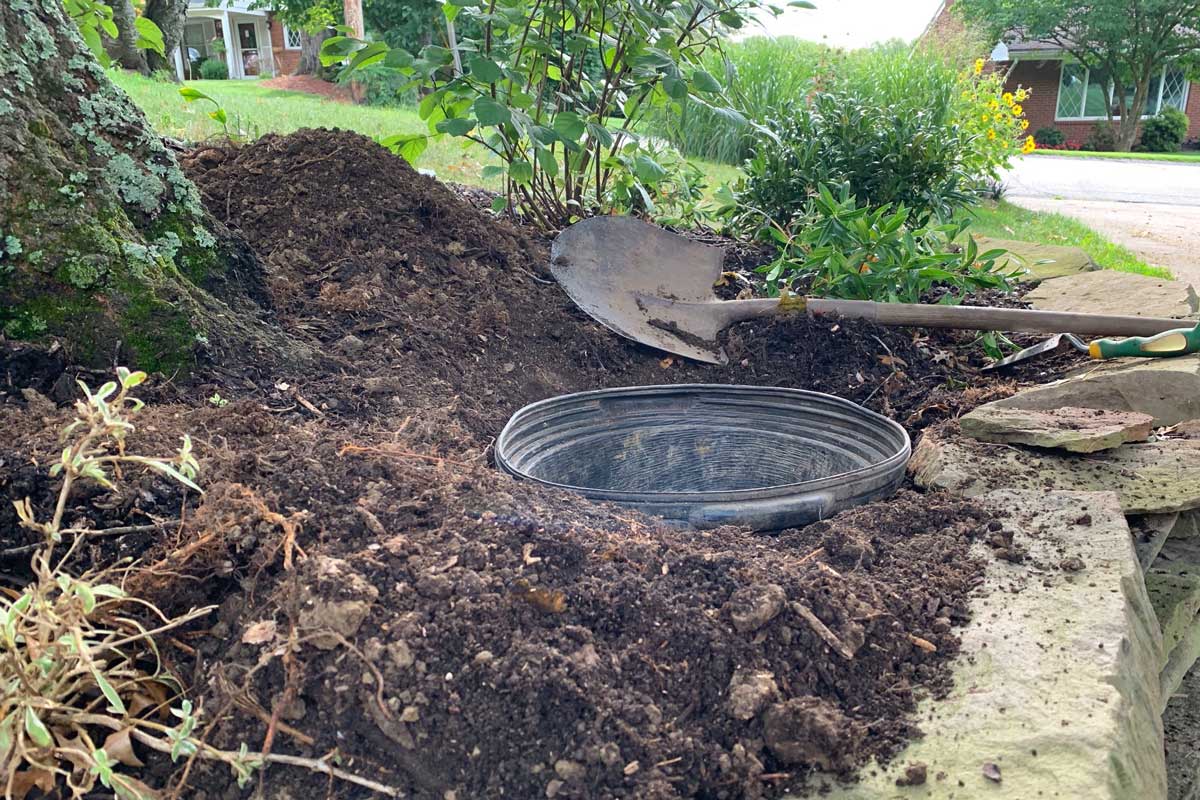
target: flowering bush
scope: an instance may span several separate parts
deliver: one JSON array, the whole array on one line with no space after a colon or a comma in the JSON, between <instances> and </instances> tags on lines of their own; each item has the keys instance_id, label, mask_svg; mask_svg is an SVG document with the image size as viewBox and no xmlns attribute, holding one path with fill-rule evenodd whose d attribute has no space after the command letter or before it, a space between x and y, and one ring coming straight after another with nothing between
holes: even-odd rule
<instances>
[{"instance_id":1,"label":"flowering bush","mask_svg":"<svg viewBox=\"0 0 1200 800\"><path fill-rule=\"evenodd\" d=\"M1013 155L1034 149L1021 103L1029 97L1028 89L1005 92L1001 74L984 74L982 60L964 71L937 54L903 48L883 48L857 59L842 61L828 74L818 75L813 91L805 98L781 106L769 124L776 136L757 141L754 157L745 164L747 180L739 199L746 221L759 231L767 222L786 227L823 185L848 184L850 194L871 208L889 205L908 209L910 223L922 228L930 219L949 220L962 208L977 202L979 189L996 180Z\"/></svg>"},{"instance_id":2,"label":"flowering bush","mask_svg":"<svg viewBox=\"0 0 1200 800\"><path fill-rule=\"evenodd\" d=\"M1023 104L1030 96L1030 89L1019 88L1014 92L1005 91L1003 74L996 72L984 73L984 59L976 59L973 69L961 73L962 88L959 96L958 121L967 144L964 165L966 169L980 176L997 178L1000 172L1018 152L1026 154L1038 147L1033 136L1026 134L1030 123L1025 119Z\"/></svg>"}]
</instances>

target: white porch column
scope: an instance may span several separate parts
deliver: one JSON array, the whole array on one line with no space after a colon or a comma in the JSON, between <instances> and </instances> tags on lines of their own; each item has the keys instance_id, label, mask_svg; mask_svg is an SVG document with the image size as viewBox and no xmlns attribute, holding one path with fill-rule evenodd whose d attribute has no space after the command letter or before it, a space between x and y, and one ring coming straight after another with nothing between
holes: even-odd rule
<instances>
[{"instance_id":1,"label":"white porch column","mask_svg":"<svg viewBox=\"0 0 1200 800\"><path fill-rule=\"evenodd\" d=\"M258 50L260 62L260 76L275 77L275 64L273 44L271 38L269 18L264 18L257 21L256 28L258 39Z\"/></svg>"},{"instance_id":2,"label":"white porch column","mask_svg":"<svg viewBox=\"0 0 1200 800\"><path fill-rule=\"evenodd\" d=\"M182 40L179 45L173 52L174 62L178 80L182 83L185 79L183 56L182 57L183 48L187 45Z\"/></svg>"},{"instance_id":3,"label":"white porch column","mask_svg":"<svg viewBox=\"0 0 1200 800\"><path fill-rule=\"evenodd\" d=\"M230 79L243 78L240 67L241 61L237 41L233 34L231 18L228 9L222 9L222 32L226 51L225 55Z\"/></svg>"}]
</instances>

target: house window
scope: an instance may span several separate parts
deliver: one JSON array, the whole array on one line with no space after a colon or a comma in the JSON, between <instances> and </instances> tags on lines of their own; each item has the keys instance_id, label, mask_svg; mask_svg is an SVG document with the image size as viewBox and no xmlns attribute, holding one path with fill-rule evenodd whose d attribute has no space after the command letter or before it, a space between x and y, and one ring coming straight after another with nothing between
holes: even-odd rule
<instances>
[{"instance_id":1,"label":"house window","mask_svg":"<svg viewBox=\"0 0 1200 800\"><path fill-rule=\"evenodd\" d=\"M296 50L301 49L302 43L301 31L292 29L285 24L283 27L283 36L285 49L292 50Z\"/></svg>"},{"instance_id":2,"label":"house window","mask_svg":"<svg viewBox=\"0 0 1200 800\"><path fill-rule=\"evenodd\" d=\"M189 80L198 79L200 75L200 65L206 60L216 56L215 50L211 47L210 43L213 37L211 23L202 22L186 23L184 27L182 49L184 72L184 79Z\"/></svg>"},{"instance_id":3,"label":"house window","mask_svg":"<svg viewBox=\"0 0 1200 800\"><path fill-rule=\"evenodd\" d=\"M1078 63L1063 63L1057 102L1056 115L1057 120L1082 120L1103 119L1107 117L1107 109L1111 103L1115 110L1115 83L1101 71L1091 70ZM1165 67L1150 82L1144 116L1152 116L1165 106L1184 110L1187 98L1188 82L1183 72L1175 67ZM1128 102L1132 102L1134 86L1126 86L1121 88L1126 94Z\"/></svg>"}]
</instances>

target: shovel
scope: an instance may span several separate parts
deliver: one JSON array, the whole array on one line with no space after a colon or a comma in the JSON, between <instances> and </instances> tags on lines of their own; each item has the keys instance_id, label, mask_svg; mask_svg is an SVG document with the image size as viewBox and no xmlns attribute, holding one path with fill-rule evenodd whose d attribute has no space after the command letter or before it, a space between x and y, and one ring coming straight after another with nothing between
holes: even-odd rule
<instances>
[{"instance_id":1,"label":"shovel","mask_svg":"<svg viewBox=\"0 0 1200 800\"><path fill-rule=\"evenodd\" d=\"M712 364L727 364L727 356L716 342L719 332L735 322L789 313L805 313L811 319L835 318L867 320L881 325L949 328L990 331L1023 331L1153 338L1097 341L1089 345L1092 357L1103 358L1130 355L1172 355L1200 351L1200 327L1180 328L1181 319L962 306L908 304L786 296L779 298L720 301L712 289L722 272L723 250L698 243L633 217L605 216L584 220L565 229L551 246L551 271L569 297L589 316L624 337L668 352Z\"/></svg>"}]
</instances>

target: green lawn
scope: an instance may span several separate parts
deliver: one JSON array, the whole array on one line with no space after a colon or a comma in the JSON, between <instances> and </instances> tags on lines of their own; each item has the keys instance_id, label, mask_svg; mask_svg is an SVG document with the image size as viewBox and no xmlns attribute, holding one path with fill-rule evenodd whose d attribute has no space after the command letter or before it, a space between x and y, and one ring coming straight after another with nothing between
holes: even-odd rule
<instances>
[{"instance_id":1,"label":"green lawn","mask_svg":"<svg viewBox=\"0 0 1200 800\"><path fill-rule=\"evenodd\" d=\"M1191 150L1177 153L1119 152L1079 151L1039 149L1033 151L1032 155L1040 156L1086 158L1102 158L1106 159L1184 162L1200 164L1200 151Z\"/></svg>"},{"instance_id":2,"label":"green lawn","mask_svg":"<svg viewBox=\"0 0 1200 800\"><path fill-rule=\"evenodd\" d=\"M309 94L271 89L262 86L255 80L200 81L186 84L212 96L227 112L230 122L253 138L269 132L288 133L307 126L350 129L372 137L428 131L414 109L370 107L336 102ZM189 141L203 140L221 134L221 127L207 116L214 106L202 101L187 103L178 93L179 85L140 76L136 73L114 70L110 74L144 111L152 125L162 134ZM483 148L449 138L432 141L417 165L435 171L441 178L467 184L485 185L479 173L491 157Z\"/></svg>"},{"instance_id":3,"label":"green lawn","mask_svg":"<svg viewBox=\"0 0 1200 800\"><path fill-rule=\"evenodd\" d=\"M256 80L199 81L186 83L208 95L226 110L231 125L253 138L269 132L288 133L304 127L345 128L373 137L427 132L428 128L413 108L361 106L337 102L309 94L268 88ZM199 141L221 134L221 127L207 116L214 106L204 101L189 103L178 94L179 85L147 78L132 72L114 70L110 74L144 111L152 125L162 134L187 141ZM481 177L482 167L498 161L482 147L465 140L444 137L433 141L417 161L417 166L434 171L441 179L499 189L499 180L486 181ZM709 178L713 187L736 177L741 172L737 167L693 160Z\"/></svg>"},{"instance_id":4,"label":"green lawn","mask_svg":"<svg viewBox=\"0 0 1200 800\"><path fill-rule=\"evenodd\" d=\"M372 137L428 130L413 109L367 107L340 103L308 94L269 89L252 80L193 81L188 84L213 97L224 107L231 121L252 137L271 132L287 133L304 127L337 127L351 129ZM1072 244L1082 247L1104 268L1168 277L1166 270L1149 266L1123 247L1112 243L1081 223L1061 215L1027 211L1002 201L997 204L989 203L979 210L973 231L986 235L1055 244ZM135 73L113 71L114 80L128 92L160 133L193 142L220 134L220 126L207 116L211 104L185 102L174 84L145 78ZM433 141L419 160L418 166L432 170L443 179L476 185L488 185L481 177L482 168L492 157L479 146L448 138ZM737 177L741 171L735 166L696 161L714 187ZM1097 154L1108 156L1129 154Z\"/></svg>"},{"instance_id":5,"label":"green lawn","mask_svg":"<svg viewBox=\"0 0 1200 800\"><path fill-rule=\"evenodd\" d=\"M974 212L975 219L970 230L980 235L1058 245L1073 245L1082 248L1102 268L1170 279L1172 275L1169 270L1147 264L1126 248L1105 239L1102 235L1075 219L1056 213L1031 211L1002 200L998 202L986 202Z\"/></svg>"}]
</instances>

